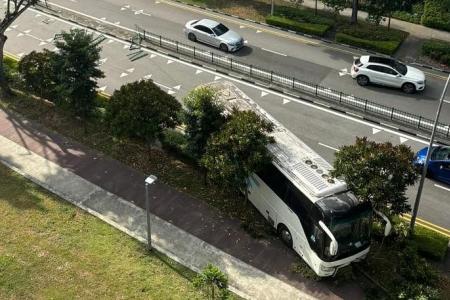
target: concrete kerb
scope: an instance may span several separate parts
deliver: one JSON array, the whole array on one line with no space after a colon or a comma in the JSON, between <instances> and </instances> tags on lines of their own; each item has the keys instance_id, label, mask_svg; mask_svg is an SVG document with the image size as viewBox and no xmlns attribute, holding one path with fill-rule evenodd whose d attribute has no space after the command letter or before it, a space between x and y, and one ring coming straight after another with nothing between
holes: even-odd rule
<instances>
[{"instance_id":1,"label":"concrete kerb","mask_svg":"<svg viewBox=\"0 0 450 300\"><path fill-rule=\"evenodd\" d=\"M23 176L67 201L131 236L141 242L146 244L146 218L144 210L125 200L95 185L73 173L13 142L0 135L0 162ZM292 286L253 267L205 242L152 214L152 243L155 249L172 259L198 273L207 263L213 263L228 274L230 282L230 290L245 299L316 299Z\"/></svg>"},{"instance_id":2,"label":"concrete kerb","mask_svg":"<svg viewBox=\"0 0 450 300\"><path fill-rule=\"evenodd\" d=\"M330 44L338 45L344 47L356 50L370 54L375 55L387 57L393 57L390 55L388 55L374 51L362 48L341 43L326 39L322 37L308 34L300 32L287 29L273 25L268 24L264 22L260 22L219 11L220 10L206 8L198 5L188 3L178 0L165 0L168 1L175 2L182 5L191 6L196 8L213 12L217 14L223 15L235 18L246 21L263 26L287 32L301 36L303 36ZM413 64L447 74L450 74L450 70L446 70L438 68L428 65L424 64L412 63Z\"/></svg>"}]
</instances>

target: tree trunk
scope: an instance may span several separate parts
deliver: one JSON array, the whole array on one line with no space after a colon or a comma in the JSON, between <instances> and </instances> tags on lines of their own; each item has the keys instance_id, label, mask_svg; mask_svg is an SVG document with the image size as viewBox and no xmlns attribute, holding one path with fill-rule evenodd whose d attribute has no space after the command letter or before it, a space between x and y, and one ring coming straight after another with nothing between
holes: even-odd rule
<instances>
[{"instance_id":1,"label":"tree trunk","mask_svg":"<svg viewBox=\"0 0 450 300\"><path fill-rule=\"evenodd\" d=\"M315 15L317 15L318 11L318 0L315 0Z\"/></svg>"},{"instance_id":2,"label":"tree trunk","mask_svg":"<svg viewBox=\"0 0 450 300\"><path fill-rule=\"evenodd\" d=\"M5 72L3 58L4 60L4 46L6 42L7 38L7 36L3 34L5 33L0 33L0 89L1 89L4 96L11 96L12 92L7 81L6 75Z\"/></svg>"},{"instance_id":3,"label":"tree trunk","mask_svg":"<svg viewBox=\"0 0 450 300\"><path fill-rule=\"evenodd\" d=\"M389 13L388 20L388 27L387 25L388 30L390 30L391 20L391 13Z\"/></svg>"},{"instance_id":4,"label":"tree trunk","mask_svg":"<svg viewBox=\"0 0 450 300\"><path fill-rule=\"evenodd\" d=\"M357 24L358 14L358 0L353 0L352 3L352 11L351 20L351 24Z\"/></svg>"}]
</instances>

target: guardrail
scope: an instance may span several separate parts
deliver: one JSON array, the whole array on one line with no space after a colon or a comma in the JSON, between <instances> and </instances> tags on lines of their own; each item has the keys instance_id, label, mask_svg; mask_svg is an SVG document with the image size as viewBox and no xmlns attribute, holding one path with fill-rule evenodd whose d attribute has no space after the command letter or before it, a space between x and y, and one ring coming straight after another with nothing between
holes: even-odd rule
<instances>
[{"instance_id":1,"label":"guardrail","mask_svg":"<svg viewBox=\"0 0 450 300\"><path fill-rule=\"evenodd\" d=\"M263 69L252 65L246 64L232 58L216 54L210 51L204 50L175 41L150 32L136 25L137 36L140 44L143 41L211 64L243 74L252 78L266 82L295 91L306 92L322 98L330 103L335 104L344 105L363 112L399 123L409 127L417 128L426 132L431 133L434 124L433 120L421 116L402 111L392 107L381 105L369 100L350 95L315 84L301 80L272 71ZM450 124L439 123L436 130L436 134L446 138L450 138Z\"/></svg>"}]
</instances>

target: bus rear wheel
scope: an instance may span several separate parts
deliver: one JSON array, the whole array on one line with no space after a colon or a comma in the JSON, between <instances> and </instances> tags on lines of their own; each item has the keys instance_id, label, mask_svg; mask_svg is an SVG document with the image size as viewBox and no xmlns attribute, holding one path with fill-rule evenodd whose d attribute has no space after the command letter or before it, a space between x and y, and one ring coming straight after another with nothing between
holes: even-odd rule
<instances>
[{"instance_id":1,"label":"bus rear wheel","mask_svg":"<svg viewBox=\"0 0 450 300\"><path fill-rule=\"evenodd\" d=\"M288 247L292 248L293 244L292 236L290 232L285 225L281 224L278 229L278 233L281 239Z\"/></svg>"}]
</instances>

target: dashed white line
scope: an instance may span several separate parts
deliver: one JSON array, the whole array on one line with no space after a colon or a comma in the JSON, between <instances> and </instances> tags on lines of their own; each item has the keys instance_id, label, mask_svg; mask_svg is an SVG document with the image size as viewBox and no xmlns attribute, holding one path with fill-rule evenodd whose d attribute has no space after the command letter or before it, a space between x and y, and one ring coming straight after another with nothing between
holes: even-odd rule
<instances>
[{"instance_id":1,"label":"dashed white line","mask_svg":"<svg viewBox=\"0 0 450 300\"><path fill-rule=\"evenodd\" d=\"M449 188L436 184L433 185L436 187L450 192L450 188Z\"/></svg>"},{"instance_id":2,"label":"dashed white line","mask_svg":"<svg viewBox=\"0 0 450 300\"><path fill-rule=\"evenodd\" d=\"M265 48L261 48L262 50L275 54L280 55L286 57L288 56L286 54L271 50Z\"/></svg>"},{"instance_id":3,"label":"dashed white line","mask_svg":"<svg viewBox=\"0 0 450 300\"><path fill-rule=\"evenodd\" d=\"M444 100L445 103L450 104L450 101L448 100Z\"/></svg>"},{"instance_id":4,"label":"dashed white line","mask_svg":"<svg viewBox=\"0 0 450 300\"><path fill-rule=\"evenodd\" d=\"M328 145L324 144L320 142L318 144L326 148L333 150L337 152L339 152L339 149Z\"/></svg>"}]
</instances>

